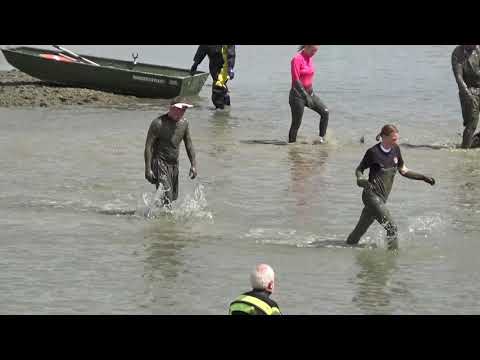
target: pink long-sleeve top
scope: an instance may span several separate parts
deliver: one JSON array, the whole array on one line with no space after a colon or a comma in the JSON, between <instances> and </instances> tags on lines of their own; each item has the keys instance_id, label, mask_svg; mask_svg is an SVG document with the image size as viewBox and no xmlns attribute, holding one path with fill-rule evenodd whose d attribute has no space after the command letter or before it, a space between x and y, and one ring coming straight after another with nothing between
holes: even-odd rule
<instances>
[{"instance_id":1,"label":"pink long-sleeve top","mask_svg":"<svg viewBox=\"0 0 480 360\"><path fill-rule=\"evenodd\" d=\"M293 58L291 62L292 88L297 80L301 82L304 88L308 90L312 88L315 71L313 60L311 56L308 56L303 50L297 53Z\"/></svg>"}]
</instances>

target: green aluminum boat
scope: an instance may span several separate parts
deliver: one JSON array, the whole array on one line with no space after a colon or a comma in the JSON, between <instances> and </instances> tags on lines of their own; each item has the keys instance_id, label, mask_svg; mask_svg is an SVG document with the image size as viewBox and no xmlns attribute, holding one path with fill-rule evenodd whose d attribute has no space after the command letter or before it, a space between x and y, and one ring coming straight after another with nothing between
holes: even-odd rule
<instances>
[{"instance_id":1,"label":"green aluminum boat","mask_svg":"<svg viewBox=\"0 0 480 360\"><path fill-rule=\"evenodd\" d=\"M78 55L67 49L54 45L59 51L27 47L18 47L2 49L3 54L10 65L31 76L41 80L73 87L86 88L121 94L132 95L139 97L168 99L178 96L192 96L198 94L207 80L209 73L198 71L190 76L190 70L171 67L140 63L135 62L137 57L132 54L134 61L127 61L84 55Z\"/></svg>"}]
</instances>

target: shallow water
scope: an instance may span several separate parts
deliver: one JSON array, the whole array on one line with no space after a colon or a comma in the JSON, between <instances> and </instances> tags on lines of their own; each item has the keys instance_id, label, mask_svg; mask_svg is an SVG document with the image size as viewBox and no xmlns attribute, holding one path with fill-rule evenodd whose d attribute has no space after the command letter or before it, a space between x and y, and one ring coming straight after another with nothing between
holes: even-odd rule
<instances>
[{"instance_id":1,"label":"shallow water","mask_svg":"<svg viewBox=\"0 0 480 360\"><path fill-rule=\"evenodd\" d=\"M231 83L232 111L215 114L210 105L211 79L193 102L197 106L188 113L197 154L199 177L193 181L188 178L189 162L183 149L181 153L180 196L173 209L145 218L143 196L150 197L155 189L144 180L143 149L150 120L165 110L165 100L141 101L138 106L123 108L88 107L0 109L0 143L2 175L0 179L0 313L97 314L226 314L229 302L248 287L248 272L257 261L272 264L277 274L277 291L274 296L286 314L453 314L480 313L478 302L480 217L480 151L452 149L460 142L461 118L456 86L451 70L450 57L453 46L322 46L315 59L317 70L315 88L332 113L326 145L310 145L318 131L318 118L307 109L296 145L280 146L287 137L290 121L289 97L289 61L296 46L238 46L236 77ZM354 170L380 127L388 121L398 125L403 143L447 146L443 149L402 147L407 167L436 177L436 187L397 177L388 205L400 229L400 252L393 254L384 250L384 230L375 223L365 237L366 248L347 248L342 243L355 224L362 209L361 190L355 185ZM83 53L126 59L138 51L141 61L189 68L196 46L65 46ZM0 70L9 66L0 62ZM207 61L199 67L207 70Z\"/></svg>"}]
</instances>

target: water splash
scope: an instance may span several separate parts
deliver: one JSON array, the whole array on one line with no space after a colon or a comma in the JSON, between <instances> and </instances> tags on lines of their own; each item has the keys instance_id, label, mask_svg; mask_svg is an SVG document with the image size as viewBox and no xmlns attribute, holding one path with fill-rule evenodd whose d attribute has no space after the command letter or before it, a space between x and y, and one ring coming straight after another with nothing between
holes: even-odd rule
<instances>
[{"instance_id":1,"label":"water splash","mask_svg":"<svg viewBox=\"0 0 480 360\"><path fill-rule=\"evenodd\" d=\"M254 239L257 244L268 245L293 246L299 248L350 248L354 247L363 248L375 248L377 247L375 242L370 241L370 238L363 239L357 246L352 246L345 243L345 236L339 236L335 234L316 234L310 233L300 234L294 229L288 229L280 230L276 229L254 228L255 229L250 229L248 233L244 234L244 238Z\"/></svg>"},{"instance_id":2,"label":"water splash","mask_svg":"<svg viewBox=\"0 0 480 360\"><path fill-rule=\"evenodd\" d=\"M419 216L409 220L408 232L408 236L405 237L405 241L417 243L422 239L426 240L432 237L436 233L442 230L443 226L443 222L442 218L438 215L432 215L428 216Z\"/></svg>"},{"instance_id":3,"label":"water splash","mask_svg":"<svg viewBox=\"0 0 480 360\"><path fill-rule=\"evenodd\" d=\"M208 203L206 199L204 186L198 183L194 189L193 195L188 193L183 200L175 202L171 204L165 197L165 191L161 184L157 191L142 193L141 196L126 193L128 199L122 199L116 196L113 200L100 204L87 198L83 198L68 200L37 198L20 201L20 205L26 208L47 209L53 209L61 211L69 211L87 213L92 212L104 215L123 216L131 216L139 218L154 219L161 216L173 219L175 221L187 221L194 218L213 221L213 215L208 209ZM136 206L133 207L130 200L136 199ZM123 198L125 194L119 194Z\"/></svg>"},{"instance_id":4,"label":"water splash","mask_svg":"<svg viewBox=\"0 0 480 360\"><path fill-rule=\"evenodd\" d=\"M416 247L421 240L430 240L444 228L444 223L442 219L439 215L424 215L426 216L409 217L407 229L399 226L398 235L399 248L402 249ZM369 229L367 234L362 238L359 244L370 247L381 248L386 248L386 231L381 225L376 222L375 221Z\"/></svg>"},{"instance_id":5,"label":"water splash","mask_svg":"<svg viewBox=\"0 0 480 360\"><path fill-rule=\"evenodd\" d=\"M163 184L159 184L158 188L155 192L151 193L143 193L137 207L136 213L138 216L142 216L149 219L151 218L155 218L169 211L171 205L165 194L167 190L164 189Z\"/></svg>"},{"instance_id":6,"label":"water splash","mask_svg":"<svg viewBox=\"0 0 480 360\"><path fill-rule=\"evenodd\" d=\"M194 218L199 219L205 219L213 222L213 216L211 212L207 210L208 204L205 194L204 186L201 184L197 184L195 187L193 197L189 194L187 194L180 205L176 208L172 212L176 221L183 221Z\"/></svg>"},{"instance_id":7,"label":"water splash","mask_svg":"<svg viewBox=\"0 0 480 360\"><path fill-rule=\"evenodd\" d=\"M135 215L136 211L135 209L129 208L127 203L119 199L116 199L110 202L100 205L96 204L95 202L88 199L62 200L46 199L30 199L20 203L20 205L28 208L43 209L52 209L64 211L70 211L86 213L90 212L94 212L106 215L114 215L118 216L123 215Z\"/></svg>"},{"instance_id":8,"label":"water splash","mask_svg":"<svg viewBox=\"0 0 480 360\"><path fill-rule=\"evenodd\" d=\"M109 215L114 215L118 216L125 215L134 215L136 211L135 210L135 209L128 208L128 204L116 198L113 202L105 204L99 209L96 209L95 206L89 205L89 207L102 214Z\"/></svg>"},{"instance_id":9,"label":"water splash","mask_svg":"<svg viewBox=\"0 0 480 360\"><path fill-rule=\"evenodd\" d=\"M176 222L187 221L194 218L197 219L205 219L209 221L213 221L213 216L211 212L207 210L208 204L205 194L204 186L201 184L196 184L193 195L187 193L181 203L178 201L171 204L165 197L165 191L161 185L155 193L143 193L137 208L137 215L142 216L148 219L154 219L160 216L168 216Z\"/></svg>"}]
</instances>

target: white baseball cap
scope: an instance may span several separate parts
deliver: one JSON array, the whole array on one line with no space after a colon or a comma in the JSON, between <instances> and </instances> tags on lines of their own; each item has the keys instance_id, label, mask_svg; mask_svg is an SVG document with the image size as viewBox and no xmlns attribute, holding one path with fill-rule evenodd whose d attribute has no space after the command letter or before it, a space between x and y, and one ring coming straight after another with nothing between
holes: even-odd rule
<instances>
[{"instance_id":1,"label":"white baseball cap","mask_svg":"<svg viewBox=\"0 0 480 360\"><path fill-rule=\"evenodd\" d=\"M171 105L180 109L192 108L194 106L192 105L187 103L185 98L181 97L176 97L171 101Z\"/></svg>"},{"instance_id":2,"label":"white baseball cap","mask_svg":"<svg viewBox=\"0 0 480 360\"><path fill-rule=\"evenodd\" d=\"M173 106L181 109L187 108L191 108L194 106L186 103L176 103L174 104L173 105Z\"/></svg>"}]
</instances>

